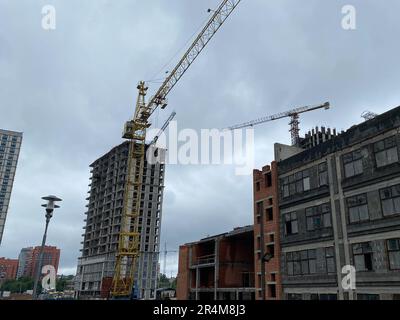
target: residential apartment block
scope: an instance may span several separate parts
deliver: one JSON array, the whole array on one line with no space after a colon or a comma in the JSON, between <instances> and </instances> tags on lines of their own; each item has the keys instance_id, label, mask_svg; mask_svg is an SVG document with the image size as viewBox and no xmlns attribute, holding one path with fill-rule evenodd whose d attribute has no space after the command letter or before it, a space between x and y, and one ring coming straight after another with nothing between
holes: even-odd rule
<instances>
[{"instance_id":1,"label":"residential apartment block","mask_svg":"<svg viewBox=\"0 0 400 320\"><path fill-rule=\"evenodd\" d=\"M244 227L237 228L230 232L205 238L197 242L189 243L181 246L179 252L179 262L177 282L177 300L252 300L255 298L254 275L254 239L253 226Z\"/></svg>"},{"instance_id":2,"label":"residential apartment block","mask_svg":"<svg viewBox=\"0 0 400 320\"><path fill-rule=\"evenodd\" d=\"M29 276L31 266L32 258L33 247L27 247L29 248L25 248L21 249L18 259L18 263L17 278L25 277Z\"/></svg>"},{"instance_id":3,"label":"residential apartment block","mask_svg":"<svg viewBox=\"0 0 400 320\"><path fill-rule=\"evenodd\" d=\"M45 246L43 252L41 266L51 265L55 268L56 274L58 270L61 250L54 246ZM36 269L38 266L41 246L35 246L31 252L31 256L26 260L30 261L28 263L27 273L24 275L29 277L34 278L36 274Z\"/></svg>"},{"instance_id":4,"label":"residential apartment block","mask_svg":"<svg viewBox=\"0 0 400 320\"><path fill-rule=\"evenodd\" d=\"M78 298L82 299L103 298L108 298L114 273L115 261L121 223L125 183L127 174L127 164L129 148L129 142L124 142L91 164L91 180L87 208L82 245L82 255L79 259L75 287ZM141 216L139 220L139 229L141 233L140 252L135 278L140 299L154 299L157 286L160 236L165 167L162 163L149 164L146 159L144 167L141 198Z\"/></svg>"},{"instance_id":5,"label":"residential apartment block","mask_svg":"<svg viewBox=\"0 0 400 320\"><path fill-rule=\"evenodd\" d=\"M3 234L8 210L15 174L23 135L22 133L5 130L0 129L0 245L1 243Z\"/></svg>"},{"instance_id":6,"label":"residential apartment block","mask_svg":"<svg viewBox=\"0 0 400 320\"><path fill-rule=\"evenodd\" d=\"M400 112L400 106L361 124L352 127L339 135L315 144L309 144L307 149L279 145L275 145L275 156L277 161L279 194L282 295L286 299L319 299L323 300L346 299L400 299ZM356 287L352 289L342 287L342 270L343 266L354 266L356 271Z\"/></svg>"},{"instance_id":7,"label":"residential apartment block","mask_svg":"<svg viewBox=\"0 0 400 320\"><path fill-rule=\"evenodd\" d=\"M8 259L4 257L0 258L0 285L2 281L16 279L18 264L18 260L14 259Z\"/></svg>"}]
</instances>

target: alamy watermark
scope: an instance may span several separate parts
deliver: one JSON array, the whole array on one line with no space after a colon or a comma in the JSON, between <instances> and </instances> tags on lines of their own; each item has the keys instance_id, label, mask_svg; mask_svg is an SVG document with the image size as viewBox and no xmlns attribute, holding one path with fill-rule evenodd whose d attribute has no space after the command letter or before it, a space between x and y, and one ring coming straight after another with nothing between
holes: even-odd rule
<instances>
[{"instance_id":1,"label":"alamy watermark","mask_svg":"<svg viewBox=\"0 0 400 320\"><path fill-rule=\"evenodd\" d=\"M357 28L357 14L355 6L351 5L346 5L342 7L342 11L343 17L341 23L341 25L344 30L356 30Z\"/></svg>"},{"instance_id":2,"label":"alamy watermark","mask_svg":"<svg viewBox=\"0 0 400 320\"><path fill-rule=\"evenodd\" d=\"M342 285L343 290L348 291L352 290L356 290L356 269L354 266L350 265L344 265L341 271L343 275L344 273L345 275L342 279L341 285Z\"/></svg>"},{"instance_id":3,"label":"alamy watermark","mask_svg":"<svg viewBox=\"0 0 400 320\"><path fill-rule=\"evenodd\" d=\"M41 24L42 28L47 31L54 30L56 29L56 10L54 6L52 5L47 5L43 6L41 11L42 15Z\"/></svg>"},{"instance_id":4,"label":"alamy watermark","mask_svg":"<svg viewBox=\"0 0 400 320\"><path fill-rule=\"evenodd\" d=\"M47 265L42 267L42 274L46 274L45 275L42 280L42 290L48 292L56 289L56 271L53 265Z\"/></svg>"},{"instance_id":5,"label":"alamy watermark","mask_svg":"<svg viewBox=\"0 0 400 320\"><path fill-rule=\"evenodd\" d=\"M187 165L234 165L236 175L250 175L255 165L254 154L254 129L237 130L203 129L199 131L187 128L178 131L177 121L171 121L168 128L168 137L164 131L160 136L156 145L149 148L146 155L147 160L150 164L161 163ZM159 129L148 129L147 136L155 136L159 131Z\"/></svg>"}]
</instances>

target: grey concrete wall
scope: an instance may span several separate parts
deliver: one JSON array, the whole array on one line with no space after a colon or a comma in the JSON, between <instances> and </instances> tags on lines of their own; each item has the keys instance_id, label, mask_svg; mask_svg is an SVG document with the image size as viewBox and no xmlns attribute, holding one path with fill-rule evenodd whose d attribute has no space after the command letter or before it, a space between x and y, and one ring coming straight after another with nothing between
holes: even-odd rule
<instances>
[{"instance_id":1,"label":"grey concrete wall","mask_svg":"<svg viewBox=\"0 0 400 320\"><path fill-rule=\"evenodd\" d=\"M340 299L356 299L358 293L378 293L381 298L392 299L394 294L400 294L400 271L389 269L386 240L400 237L400 215L384 216L379 192L383 188L400 184L400 162L377 168L373 144L385 138L395 136L398 154L400 160L400 107L359 125L353 127L343 134L315 147L288 158L278 163L280 194L282 262L282 271L283 290L285 294L300 293L305 300L310 292L336 292ZM373 271L357 271L357 290L344 293L340 285L341 275L340 271L335 275L324 273L324 261L320 248L335 245L335 257L338 269L347 264L354 265L353 244L370 241L373 252ZM303 250L307 248L317 248L318 274L301 276L288 276L286 257L285 253ZM327 201L331 202L332 227L310 232L306 230L305 209ZM282 179L305 169L310 169L311 190L285 198L281 189ZM369 220L350 224L347 198L360 194L367 194ZM363 173L357 176L346 178L344 174L343 155L354 150L361 150ZM284 214L288 212L297 212L299 233L295 235L286 235ZM318 187L317 165L326 160L330 171L329 180L329 187Z\"/></svg>"}]
</instances>

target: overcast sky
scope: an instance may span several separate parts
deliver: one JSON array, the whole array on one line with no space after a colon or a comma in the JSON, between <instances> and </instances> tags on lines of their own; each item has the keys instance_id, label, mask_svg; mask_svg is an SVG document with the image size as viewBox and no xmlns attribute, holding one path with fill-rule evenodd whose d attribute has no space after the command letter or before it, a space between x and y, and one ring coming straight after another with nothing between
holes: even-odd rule
<instances>
[{"instance_id":1,"label":"overcast sky","mask_svg":"<svg viewBox=\"0 0 400 320\"><path fill-rule=\"evenodd\" d=\"M21 248L40 244L44 225L41 196L54 194L64 199L51 222L47 243L61 248L60 273L75 273L79 253L89 179L89 164L121 142L121 133L124 122L132 116L137 93L137 81L162 78L178 59L183 47L209 16L206 9L218 7L219 0L154 0L150 1L128 0L0 0L0 128L25 132L3 239L0 249L0 255L16 259ZM333 109L305 114L301 117L302 133L315 125L325 125L342 130L362 121L360 114L367 109L380 114L400 104L399 23L400 2L396 0L329 0L244 0L169 96L169 108L155 113L152 123L160 125L173 109L177 111L178 128L220 128L300 106L330 101ZM196 166L168 165L166 169L166 184L164 200L161 242L167 241L169 250L177 250L180 244L252 223L252 176L235 176L233 166ZM291 143L286 119L258 126L256 130L256 167L260 168L273 160L273 142ZM353 4L357 11L357 30L346 31L341 27L342 7L347 4ZM51 3L56 9L56 31L46 31L41 28L42 6ZM176 272L177 255L170 253L166 272ZM158 88L156 83L149 83L151 93Z\"/></svg>"}]
</instances>

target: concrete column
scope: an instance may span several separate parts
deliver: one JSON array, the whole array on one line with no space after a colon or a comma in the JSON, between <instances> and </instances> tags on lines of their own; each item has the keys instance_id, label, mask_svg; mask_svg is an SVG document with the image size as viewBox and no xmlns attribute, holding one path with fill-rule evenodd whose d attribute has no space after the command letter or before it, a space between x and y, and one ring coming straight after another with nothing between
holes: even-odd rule
<instances>
[{"instance_id":1,"label":"concrete column","mask_svg":"<svg viewBox=\"0 0 400 320\"><path fill-rule=\"evenodd\" d=\"M220 240L219 238L215 240L215 251L214 272L214 300L218 300L217 292L219 284L219 248Z\"/></svg>"},{"instance_id":2,"label":"concrete column","mask_svg":"<svg viewBox=\"0 0 400 320\"><path fill-rule=\"evenodd\" d=\"M195 291L196 289L195 294L195 300L199 300L199 296L198 289L200 280L200 276L199 269L200 268L196 267L196 284Z\"/></svg>"},{"instance_id":3,"label":"concrete column","mask_svg":"<svg viewBox=\"0 0 400 320\"><path fill-rule=\"evenodd\" d=\"M338 193L340 206L341 218L341 222L343 237L343 244L344 248L345 260L346 265L350 265L350 255L348 239L347 232L347 223L344 199L344 195L341 183L342 178L340 156L336 154L335 155L336 166L336 170L338 185ZM354 300L354 294L353 290L349 292L349 300ZM339 284L341 288L341 283L339 283Z\"/></svg>"},{"instance_id":4,"label":"concrete column","mask_svg":"<svg viewBox=\"0 0 400 320\"><path fill-rule=\"evenodd\" d=\"M331 212L333 232L334 236L334 240L335 246L334 245L335 255L336 269L338 289L339 296L339 300L344 300L343 289L341 283L342 276L341 273L341 269L342 267L340 261L341 261L340 256L340 240L341 236L339 234L338 223L337 218L338 216L336 210L335 201L334 178L334 173L332 163L334 160L334 156L329 156L327 159L327 164L329 185L330 197Z\"/></svg>"}]
</instances>

